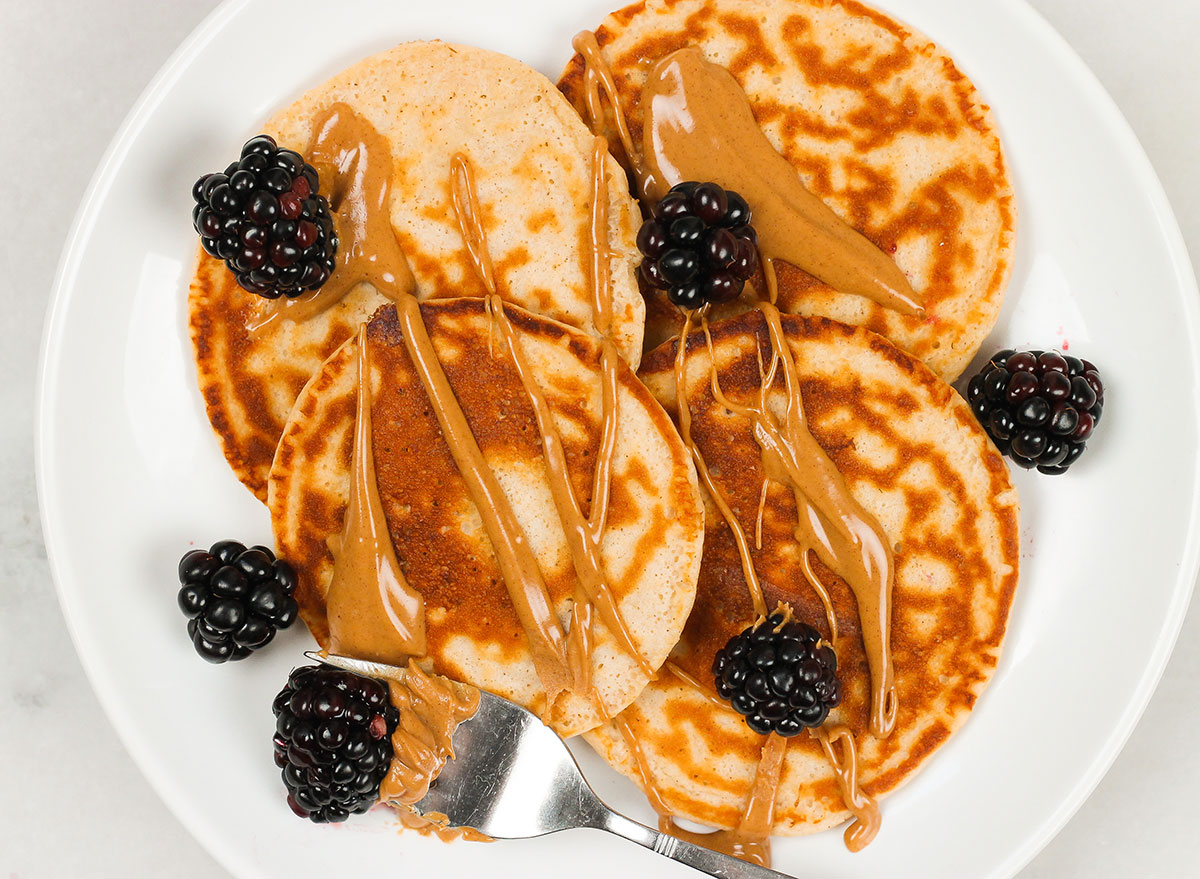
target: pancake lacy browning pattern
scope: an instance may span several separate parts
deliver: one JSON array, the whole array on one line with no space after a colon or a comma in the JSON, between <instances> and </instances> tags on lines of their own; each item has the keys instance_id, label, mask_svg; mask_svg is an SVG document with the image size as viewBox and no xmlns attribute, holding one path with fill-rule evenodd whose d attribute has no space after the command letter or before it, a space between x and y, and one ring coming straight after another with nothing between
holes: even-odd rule
<instances>
[{"instance_id":1,"label":"pancake lacy browning pattern","mask_svg":"<svg viewBox=\"0 0 1200 879\"><path fill-rule=\"evenodd\" d=\"M900 265L927 310L924 316L903 316L857 296L837 293L791 265L779 264L780 307L788 312L826 316L874 330L925 361L942 377L952 381L970 360L995 321L1011 269L1015 219L1012 188L989 109L947 55L916 31L854 0L646 0L612 13L595 32L603 60L611 70L634 150L640 150L643 139L642 89L652 63L685 46L698 46L708 60L725 66L745 90L756 120L771 143L797 171L807 188ZM675 335L682 320L662 294L647 292L647 350ZM558 84L580 112L587 114L584 61L576 54ZM601 129L616 144L621 137L608 105ZM736 313L752 304L751 291L720 313Z\"/></svg>"},{"instance_id":2,"label":"pancake lacy browning pattern","mask_svg":"<svg viewBox=\"0 0 1200 879\"><path fill-rule=\"evenodd\" d=\"M406 578L425 598L428 647L437 671L498 693L544 713L564 735L586 730L600 720L587 697L568 693L548 710L523 630L508 594L493 550L404 347L395 311L389 306L371 321L372 413L378 484L387 522ZM702 536L702 514L692 467L669 418L623 363L617 374L617 421L607 522L599 548L609 587L639 653L656 669L675 643L691 605ZM525 390L481 300L424 302L421 314L448 381L487 462L501 484L540 567L559 620L566 628L579 586L546 471L537 420ZM271 477L270 506L279 549L296 563L302 616L320 642L325 643L324 593L334 560L326 539L340 530L348 493L353 431L356 344L351 339L328 360L302 394L285 431ZM570 484L588 514L602 421L601 346L591 337L509 306L504 310L561 435ZM592 680L607 709L617 712L637 695L648 677L597 616Z\"/></svg>"},{"instance_id":3,"label":"pancake lacy browning pattern","mask_svg":"<svg viewBox=\"0 0 1200 879\"><path fill-rule=\"evenodd\" d=\"M609 155L606 140L597 136L592 152L593 184L589 248L592 254L591 281L593 300L593 323L600 338L601 422L599 440L593 460L594 469L588 514L584 515L579 496L571 484L562 439L545 398L506 313L504 301L498 296L486 232L480 222L474 170L464 154L455 155L452 171L453 200L464 240L479 277L489 292L485 304L491 320L490 330L497 332L527 394L535 416L552 497L564 531L579 585L568 632L568 655L574 690L594 696L598 713L606 719L610 714L591 686L594 618L602 618L626 654L634 658L649 678L656 671L638 651L610 591L599 549L607 523L608 504L611 492L611 466L620 411L617 405L617 385L620 356L611 337L612 296L607 241L607 183L604 166ZM489 351L494 342L489 334Z\"/></svg>"},{"instance_id":4,"label":"pancake lacy browning pattern","mask_svg":"<svg viewBox=\"0 0 1200 879\"><path fill-rule=\"evenodd\" d=\"M883 740L868 733L870 675L862 644L854 596L845 582L817 560L813 563L832 600L839 632L836 644L844 696L829 723L846 725L858 740L862 789L876 798L898 787L964 720L996 667L1017 579L1019 505L1004 464L959 396L920 363L872 333L826 320L783 317L812 434L841 471L855 499L878 520L895 549L892 645L899 708L894 732ZM741 818L764 741L737 716L676 675L661 675L621 717L640 744L657 791L675 814L717 826L732 828ZM751 537L751 553L769 607L786 600L803 619L830 636L823 603L807 584L793 534L797 506L785 485L769 484L758 546L754 540L764 475L760 451L745 419L717 402L707 381L711 362L702 332L690 336L686 363L693 435L743 531ZM729 529L706 493L706 537L696 603L672 660L689 676L710 687L714 652L755 615L737 549ZM821 830L849 818L830 764L818 740L799 735L789 746L776 804L775 832L795 834ZM751 400L758 394L761 362L770 356L768 329L762 313L751 312L710 327L721 389L732 400ZM668 411L676 411L673 343L648 354L640 375ZM610 726L588 735L603 756L636 779L636 768L622 736ZM771 401L782 412L782 378L777 378Z\"/></svg>"},{"instance_id":5,"label":"pancake lacy browning pattern","mask_svg":"<svg viewBox=\"0 0 1200 879\"><path fill-rule=\"evenodd\" d=\"M283 145L303 152L332 106L340 105L364 121L391 150L377 158L391 163L387 220L412 270L419 299L485 294L463 249L450 194L449 172L452 155L464 151L481 171L481 220L488 232L497 272L498 293L506 300L593 333L588 234L592 136L546 77L517 61L485 50L434 42L406 43L359 63L307 93L262 126ZM189 296L190 323L201 387L211 423L237 476L263 500L268 469L287 414L308 377L387 299L368 285L358 285L333 306L303 321L275 320L254 332L274 306L240 289L224 265L200 253ZM645 308L634 281L636 212L619 165L608 156L610 271L612 276L614 340L623 357L636 367L641 351Z\"/></svg>"}]
</instances>

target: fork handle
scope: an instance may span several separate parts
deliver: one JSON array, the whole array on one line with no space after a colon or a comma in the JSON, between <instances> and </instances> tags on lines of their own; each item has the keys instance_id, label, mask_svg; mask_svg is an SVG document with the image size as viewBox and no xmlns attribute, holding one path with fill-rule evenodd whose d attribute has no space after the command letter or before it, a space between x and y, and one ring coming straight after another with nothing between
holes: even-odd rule
<instances>
[{"instance_id":1,"label":"fork handle","mask_svg":"<svg viewBox=\"0 0 1200 879\"><path fill-rule=\"evenodd\" d=\"M792 879L785 874L749 863L658 831L627 818L610 810L606 810L607 814L595 826L641 845L657 853L707 874L722 879Z\"/></svg>"}]
</instances>

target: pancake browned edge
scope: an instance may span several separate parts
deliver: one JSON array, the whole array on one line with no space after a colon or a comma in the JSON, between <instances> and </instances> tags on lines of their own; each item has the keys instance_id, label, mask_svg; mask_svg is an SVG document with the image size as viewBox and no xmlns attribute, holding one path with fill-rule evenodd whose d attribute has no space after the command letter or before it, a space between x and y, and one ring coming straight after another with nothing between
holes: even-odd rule
<instances>
[{"instance_id":1,"label":"pancake browned edge","mask_svg":"<svg viewBox=\"0 0 1200 879\"><path fill-rule=\"evenodd\" d=\"M961 398L925 366L875 334L824 319L784 316L783 324L794 358L810 430L845 478L853 497L878 520L895 551L892 643L899 708L894 733L882 741L868 733L869 675L853 596L845 582L816 561L818 575L830 592L841 634L836 644L844 698L827 723L847 725L858 739L862 788L876 798L897 788L964 722L997 665L1018 575L1018 499L1005 464ZM662 674L623 715L647 756L651 777L668 805L684 817L719 827L733 827L742 816L764 740L731 710L720 708L671 674ZM794 537L796 506L789 489L773 482L764 514L761 549L752 549L763 473L760 452L745 420L715 402L709 382L709 355L702 332L689 337L687 369L693 436L747 537L769 608L788 601L800 618L830 636L821 603L804 579ZM714 652L755 617L731 532L705 492L706 536L696 603L673 660L711 689ZM804 734L790 740L775 807L775 833L802 834L830 827L848 818L831 768L815 740ZM757 310L711 326L722 392L734 402L755 400L761 379L755 346L769 365L771 347L765 320ZM646 356L640 376L668 411L677 413L673 362L676 344L671 343ZM611 764L638 780L625 740L610 726L588 734L588 740ZM785 403L782 376L777 376L770 403L781 414Z\"/></svg>"},{"instance_id":2,"label":"pancake browned edge","mask_svg":"<svg viewBox=\"0 0 1200 879\"><path fill-rule=\"evenodd\" d=\"M305 94L261 126L284 147L305 151L315 118L339 101L367 120L390 143L393 168L389 213L393 229L415 275L419 299L484 295L464 246L450 192L451 159L457 152L466 155L475 171L476 186L499 294L508 301L593 333L589 236L593 138L553 84L540 73L514 59L481 49L433 41L406 43L358 63ZM387 299L368 285L360 285L338 305L304 322L278 321L253 334L246 327L261 322L268 303L240 289L224 264L200 252L189 294L190 327L197 360L198 378L212 426L238 479L265 501L267 475L280 433L298 393L322 361ZM623 357L636 367L643 347L644 305L633 277L638 258L634 237L639 218L616 160L607 156L610 271L613 306L612 338Z\"/></svg>"},{"instance_id":3,"label":"pancake browned edge","mask_svg":"<svg viewBox=\"0 0 1200 879\"><path fill-rule=\"evenodd\" d=\"M1016 212L1013 191L992 114L975 89L945 52L912 28L854 0L663 0L635 3L611 14L595 32L603 57L611 67L635 145L642 145L641 89L652 62L686 45L699 47L708 60L724 65L744 88L758 123L774 147L793 165L806 186L899 265L926 306L925 318L902 316L860 297L836 292L789 264L777 263L782 311L824 316L874 330L927 363L941 377L952 382L968 364L997 319L1013 261ZM677 334L682 321L661 292L644 290L647 300L646 350ZM567 65L558 86L584 114L583 61L578 54ZM753 291L713 316L737 313L752 304ZM609 143L618 143L609 113Z\"/></svg>"},{"instance_id":4,"label":"pancake browned edge","mask_svg":"<svg viewBox=\"0 0 1200 879\"><path fill-rule=\"evenodd\" d=\"M408 582L424 596L429 655L439 673L502 695L546 716L563 736L593 727L600 720L587 697L563 692L550 711L489 539L407 353L394 307L380 309L368 326L372 372L372 425L378 488L397 556ZM654 669L661 664L679 637L694 597L703 537L703 512L692 463L669 417L623 362L618 366L617 422L608 513L599 551L610 589L636 646ZM479 298L423 302L420 311L437 355L489 467L495 473L543 573L550 598L566 630L578 581L550 491L535 414L502 340ZM321 645L329 644L324 596L334 568L329 540L340 535L349 489L355 405L357 340L351 339L330 357L305 388L284 431L270 477L269 505L278 549L296 567L301 615ZM600 344L581 332L510 306L505 311L561 434L570 478L584 514L588 513L602 418ZM620 649L608 628L597 618L593 673L596 689L612 715L631 703L648 679L629 654Z\"/></svg>"}]
</instances>

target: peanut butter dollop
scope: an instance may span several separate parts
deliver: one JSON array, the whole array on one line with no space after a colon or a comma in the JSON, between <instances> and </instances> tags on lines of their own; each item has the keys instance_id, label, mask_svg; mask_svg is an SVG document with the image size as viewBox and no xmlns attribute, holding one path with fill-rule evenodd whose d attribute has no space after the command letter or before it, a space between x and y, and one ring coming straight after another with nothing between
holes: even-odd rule
<instances>
[{"instance_id":1,"label":"peanut butter dollop","mask_svg":"<svg viewBox=\"0 0 1200 879\"><path fill-rule=\"evenodd\" d=\"M326 600L331 652L394 665L426 652L425 606L422 596L408 583L401 570L389 532L377 486L372 435L369 346L364 324L358 335L358 385L350 495Z\"/></svg>"},{"instance_id":2,"label":"peanut butter dollop","mask_svg":"<svg viewBox=\"0 0 1200 879\"><path fill-rule=\"evenodd\" d=\"M690 47L675 51L658 61L650 72L642 91L645 195L657 200L674 184L685 180L710 181L741 194L751 207L762 255L785 260L843 293L860 295L905 315L921 314L923 308L909 283L894 261L841 219L824 202L805 187L792 165L771 145L757 123L742 87L726 69L705 59L699 49Z\"/></svg>"}]
</instances>

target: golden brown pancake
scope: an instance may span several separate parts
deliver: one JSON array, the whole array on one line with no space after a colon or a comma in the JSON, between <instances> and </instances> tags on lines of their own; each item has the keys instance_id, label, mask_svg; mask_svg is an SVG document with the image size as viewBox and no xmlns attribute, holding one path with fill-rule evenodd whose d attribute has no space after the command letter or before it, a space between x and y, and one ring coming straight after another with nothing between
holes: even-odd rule
<instances>
[{"instance_id":1,"label":"golden brown pancake","mask_svg":"<svg viewBox=\"0 0 1200 879\"><path fill-rule=\"evenodd\" d=\"M261 127L284 147L305 151L315 117L339 101L369 121L390 143L394 167L390 211L391 224L414 272L420 298L480 296L485 292L467 256L450 196L451 157L462 152L474 168L481 214L502 298L593 333L588 246L592 137L549 79L514 59L480 49L437 42L406 43L362 61L308 92ZM261 321L265 301L241 290L222 263L201 253L189 294L191 334L195 345L200 385L212 425L238 478L265 501L267 472L284 422L301 388L326 357L386 300L369 287L360 288L338 306L300 324L280 320L253 334L246 327ZM644 306L634 279L636 210L626 191L620 166L607 158L614 343L635 368L641 353Z\"/></svg>"},{"instance_id":2,"label":"golden brown pancake","mask_svg":"<svg viewBox=\"0 0 1200 879\"><path fill-rule=\"evenodd\" d=\"M372 373L372 420L377 482L391 537L406 579L424 597L428 648L437 672L505 696L547 717L561 734L572 735L592 727L600 720L588 698L566 692L549 709L491 544L405 349L394 307L380 310L368 327ZM702 510L691 462L667 414L623 362L618 366L617 430L612 462L611 497L600 550L610 589L637 648L655 669L676 643L693 600L703 534ZM539 564L554 608L566 629L578 580L551 496L538 428L528 396L480 298L423 302L421 314L439 359L488 465L496 474ZM278 550L297 567L301 615L319 642L328 644L325 596L334 564L328 541L340 535L349 489L357 375L357 340L351 338L328 359L302 393L286 426L270 476L269 502ZM571 483L587 515L602 420L600 344L580 331L509 306L506 312L562 436ZM596 690L611 714L621 710L639 694L648 678L599 621L592 670Z\"/></svg>"},{"instance_id":3,"label":"golden brown pancake","mask_svg":"<svg viewBox=\"0 0 1200 879\"><path fill-rule=\"evenodd\" d=\"M757 121L773 146L793 165L805 185L844 220L893 257L925 304L925 317L904 317L859 296L838 293L793 266L777 262L782 310L824 316L876 331L927 363L941 377L952 382L967 365L996 320L1013 260L1015 214L1012 187L990 110L947 54L915 30L868 6L846 0L653 0L632 4L610 15L595 32L605 60L610 64L635 145L642 145L641 89L651 63L684 46L698 46L707 59L727 67L745 91ZM676 334L683 320L660 292L647 291L646 350ZM558 85L581 113L585 112L582 58L576 54L566 68ZM721 308L722 315L748 308L756 293L747 289L741 301ZM619 143L610 126L609 142Z\"/></svg>"},{"instance_id":4,"label":"golden brown pancake","mask_svg":"<svg viewBox=\"0 0 1200 879\"><path fill-rule=\"evenodd\" d=\"M895 550L892 645L899 707L894 733L878 739L868 731L869 676L853 594L843 580L816 561L817 574L830 593L840 633L835 645L844 696L827 723L847 725L858 740L862 789L877 798L899 787L965 720L996 667L1018 577L1018 500L1004 463L961 398L923 364L871 332L819 318L782 317L812 434L845 478L851 494L879 523ZM623 715L643 747L655 786L678 815L718 827L732 828L742 816L764 740L730 709L720 708L672 674L661 674ZM748 539L769 608L786 601L802 619L830 636L822 604L806 582L793 534L797 508L789 487L772 481L763 517L761 549L752 548L763 473L760 451L745 419L715 402L709 381L711 359L701 332L688 338L687 381L693 437ZM695 606L672 660L711 689L714 653L755 618L731 529L705 493L705 544ZM791 739L776 802L774 831L785 834L810 833L848 818L832 771L815 740L803 734ZM771 347L763 314L756 310L711 326L721 391L733 402L756 400L761 374L755 348L769 364ZM670 343L646 356L639 376L669 412L679 412L673 366L676 344ZM638 779L625 741L607 725L590 733L587 740L618 769ZM781 374L772 387L770 405L782 413L786 395Z\"/></svg>"}]
</instances>

